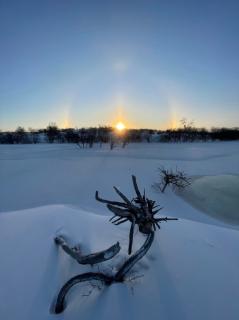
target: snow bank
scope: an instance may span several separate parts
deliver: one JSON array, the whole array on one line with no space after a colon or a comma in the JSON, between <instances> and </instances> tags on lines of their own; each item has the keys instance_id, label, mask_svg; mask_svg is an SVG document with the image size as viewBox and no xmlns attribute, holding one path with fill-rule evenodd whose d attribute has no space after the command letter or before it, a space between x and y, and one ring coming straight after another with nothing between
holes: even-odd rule
<instances>
[{"instance_id":1,"label":"snow bank","mask_svg":"<svg viewBox=\"0 0 239 320\"><path fill-rule=\"evenodd\" d=\"M0 318L15 320L42 320L59 319L74 320L79 319L90 320L95 319L100 320L112 318L118 320L123 319L128 320L137 319L141 320L172 319L184 320L189 319L199 320L204 319L227 319L234 320L238 319L239 309L238 299L239 291L239 253L238 248L239 232L229 229L183 220L162 224L162 228L157 234L155 242L147 255L133 268L136 276L143 276L122 284L115 284L107 288L96 289L89 284L81 285L72 290L67 299L67 307L64 314L58 316L51 314L49 310L56 294L60 288L68 279L77 274L88 271L91 267L79 265L54 244L55 235L63 234L74 243L80 243L85 253L106 248L118 240L122 247L122 252L112 260L99 267L109 272L114 272L114 266L118 265L123 262L128 242L128 225L114 226L108 222L108 217L62 205L58 205L13 212L2 213L0 217L0 250L1 254L0 277L1 288L0 295ZM142 241L142 236L138 232L134 246L134 251L137 246L137 241Z\"/></svg>"},{"instance_id":2,"label":"snow bank","mask_svg":"<svg viewBox=\"0 0 239 320\"><path fill-rule=\"evenodd\" d=\"M185 171L189 176L204 175L239 174L239 142L226 143L192 143L174 144L152 143L129 144L125 149L118 148L111 151L108 145L100 148L96 144L93 149L81 149L75 145L62 144L14 145L0 145L0 212L4 212L55 204L68 204L85 208L93 212L102 213L102 208L94 199L94 194L97 189L106 197L111 198L116 196L111 186L116 185L131 197L132 189L130 175L135 174L141 187L146 189L147 194L154 199L159 201L173 215L180 213L181 217L194 220L203 219L208 222L208 218L201 215L172 194L161 195L155 194L151 188L152 184L156 182L159 177L157 168L161 166L168 168L178 168Z\"/></svg>"},{"instance_id":3,"label":"snow bank","mask_svg":"<svg viewBox=\"0 0 239 320\"><path fill-rule=\"evenodd\" d=\"M101 320L111 318L118 320L146 319L179 320L238 319L239 307L237 300L239 293L239 253L238 249L239 231L224 227L225 214L235 222L238 204L239 142L226 143L146 144L131 144L124 149L118 148L111 151L106 147L83 150L75 145L46 145L0 146L0 250L1 254L0 275L0 319L8 320L93 319ZM137 175L140 188L145 188L147 195L165 208L161 214L180 218L180 220L163 224L150 251L134 268L134 273L126 283L113 285L108 288L104 288L85 283L74 288L67 298L67 307L63 315L54 315L49 312L52 303L60 288L70 277L93 269L78 264L54 244L54 237L61 234L74 244L80 243L85 254L104 249L119 241L122 248L118 256L98 267L106 272L115 272L115 267L121 264L127 252L129 225L114 226L108 222L109 213L103 205L95 201L94 194L97 189L104 198L118 199L111 186L115 185L131 198L133 195L130 174ZM199 202L195 209L169 189L164 194L158 193L150 186L158 179L157 168L161 166L181 169L191 176L204 176L194 182L188 193L188 199ZM144 239L138 232L135 236L134 251ZM215 213L222 217L221 221L213 217ZM200 210L209 214L204 215Z\"/></svg>"},{"instance_id":4,"label":"snow bank","mask_svg":"<svg viewBox=\"0 0 239 320\"><path fill-rule=\"evenodd\" d=\"M239 224L239 175L218 175L216 176L206 176L193 179L191 186L177 193L180 195L187 201L192 205L204 212L216 218L229 223L235 224Z\"/></svg>"}]
</instances>

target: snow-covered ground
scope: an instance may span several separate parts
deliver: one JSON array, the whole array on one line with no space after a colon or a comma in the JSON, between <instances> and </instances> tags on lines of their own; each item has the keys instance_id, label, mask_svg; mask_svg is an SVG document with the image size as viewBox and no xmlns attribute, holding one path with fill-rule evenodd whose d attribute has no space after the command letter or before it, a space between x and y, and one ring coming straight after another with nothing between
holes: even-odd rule
<instances>
[{"instance_id":1,"label":"snow-covered ground","mask_svg":"<svg viewBox=\"0 0 239 320\"><path fill-rule=\"evenodd\" d=\"M238 319L239 307L237 300L239 293L239 258L238 243L239 239L238 220L232 222L222 220L220 206L224 206L223 215L227 212L224 207L232 205L229 213L233 215L239 201L237 197L238 185L235 181L239 172L239 142L234 142L221 143L149 144L130 144L125 149L117 148L111 152L107 146L84 150L74 145L20 145L14 146L0 145L0 250L1 254L0 275L0 319L42 319L105 319L110 318L127 319ZM133 194L130 175L135 174L138 179L139 186L146 189L147 195L163 206L162 215L181 218L179 220L163 224L149 253L135 266L133 276L124 284L115 284L107 288L93 288L91 284L80 285L71 292L67 298L67 307L64 313L56 316L50 313L50 308L59 289L72 276L90 270L90 267L79 265L54 244L53 238L61 233L74 243L80 243L86 253L104 249L119 241L122 249L115 258L99 266L103 270L113 269L123 261L126 255L129 225L114 226L108 222L109 214L105 206L95 201L94 194L97 189L104 198L118 199L111 186L116 185L131 198ZM178 168L184 170L188 175L205 180L196 179L186 196L180 197L169 189L163 194L156 192L151 185L158 180L157 168L162 165L168 168ZM141 242L142 236L137 232L133 250L137 248L137 239ZM196 203L201 198L204 204L200 206ZM218 202L215 206L210 198ZM210 210L206 210L209 202Z\"/></svg>"}]
</instances>

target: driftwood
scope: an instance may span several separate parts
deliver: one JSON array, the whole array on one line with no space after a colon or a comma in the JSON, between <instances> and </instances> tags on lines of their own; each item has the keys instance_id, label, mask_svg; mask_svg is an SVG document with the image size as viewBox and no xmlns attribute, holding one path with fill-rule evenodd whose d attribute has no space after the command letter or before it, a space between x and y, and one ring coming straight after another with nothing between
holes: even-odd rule
<instances>
[{"instance_id":1,"label":"driftwood","mask_svg":"<svg viewBox=\"0 0 239 320\"><path fill-rule=\"evenodd\" d=\"M65 298L70 289L77 284L86 281L97 280L107 285L118 282L123 282L130 271L137 262L142 259L152 245L156 228L160 228L159 222L173 220L177 220L176 218L156 217L156 215L162 208L156 205L155 201L148 199L145 195L140 193L135 176L132 176L132 179L136 197L130 200L118 189L114 187L115 191L124 202L106 200L99 197L98 190L95 195L97 201L107 204L108 209L115 215L110 220L113 224L118 225L127 221L131 223L129 235L129 239L128 254L130 255L132 251L134 232L135 226L138 226L140 232L146 236L146 240L140 248L125 261L115 274L109 275L99 272L89 272L75 276L68 281L61 289L57 297L55 308L55 313L61 313L65 307ZM110 259L121 249L118 243L106 250L86 256L82 256L77 248L70 248L63 237L59 237L55 240L65 251L80 263L79 260L90 261L90 265L98 262L105 261L105 256L111 256Z\"/></svg>"},{"instance_id":2,"label":"driftwood","mask_svg":"<svg viewBox=\"0 0 239 320\"><path fill-rule=\"evenodd\" d=\"M64 251L68 254L80 264L84 264L82 265L88 264L92 265L106 261L113 258L116 254L118 254L120 250L120 246L118 242L109 248L105 250L95 253L87 255L82 255L81 251L79 246L75 247L70 247L63 236L59 236L55 238L55 243L61 246Z\"/></svg>"},{"instance_id":3,"label":"driftwood","mask_svg":"<svg viewBox=\"0 0 239 320\"><path fill-rule=\"evenodd\" d=\"M96 200L101 202L106 203L109 210L115 214L110 220L113 224L118 225L127 221L131 222L131 226L129 235L129 239L128 254L131 254L132 250L133 241L133 237L135 225L138 225L140 232L146 234L150 233L152 231L156 231L156 227L160 228L159 224L161 221L178 220L174 218L166 218L156 217L156 215L163 207L157 206L155 201L151 200L146 197L145 193L142 195L139 190L135 176L133 174L132 179L134 189L137 196L130 201L118 188L114 187L114 189L124 202L114 201L108 200L100 198L97 190L95 196Z\"/></svg>"},{"instance_id":4,"label":"driftwood","mask_svg":"<svg viewBox=\"0 0 239 320\"><path fill-rule=\"evenodd\" d=\"M55 313L60 313L64 310L65 306L65 299L67 294L72 287L82 282L96 280L100 281L106 285L109 285L113 283L120 282L124 282L126 275L139 260L146 254L150 247L153 241L154 237L154 232L150 232L147 236L146 240L139 250L128 259L125 262L120 268L115 275L108 275L98 272L97 273L91 272L86 273L78 275L70 279L61 289L58 295L56 302L55 309Z\"/></svg>"}]
</instances>

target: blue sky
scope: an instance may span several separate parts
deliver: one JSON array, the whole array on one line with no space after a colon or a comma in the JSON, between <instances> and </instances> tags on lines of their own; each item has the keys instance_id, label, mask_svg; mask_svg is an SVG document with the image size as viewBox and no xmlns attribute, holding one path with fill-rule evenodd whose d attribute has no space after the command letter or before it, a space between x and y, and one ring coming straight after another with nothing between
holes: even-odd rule
<instances>
[{"instance_id":1,"label":"blue sky","mask_svg":"<svg viewBox=\"0 0 239 320\"><path fill-rule=\"evenodd\" d=\"M196 126L239 126L239 2L230 0L226 1L162 0L90 0L86 1L74 0L59 0L23 1L0 0L0 130L14 129L18 126L39 128L47 126L49 122L56 122L59 127L77 127L108 124L112 125L119 121L123 121L130 127L164 128L179 125L179 120L184 117L194 121Z\"/></svg>"}]
</instances>

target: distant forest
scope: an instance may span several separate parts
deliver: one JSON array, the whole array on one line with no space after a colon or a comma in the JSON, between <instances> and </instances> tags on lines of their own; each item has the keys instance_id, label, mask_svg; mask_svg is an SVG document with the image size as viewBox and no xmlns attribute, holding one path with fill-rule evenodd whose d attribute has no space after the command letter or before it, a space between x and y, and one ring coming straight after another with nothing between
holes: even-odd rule
<instances>
[{"instance_id":1,"label":"distant forest","mask_svg":"<svg viewBox=\"0 0 239 320\"><path fill-rule=\"evenodd\" d=\"M239 128L213 128L210 130L203 128L197 128L192 125L185 122L181 128L164 130L166 131L147 129L126 129L122 132L117 132L114 128L106 126L76 129L72 128L63 129L59 129L56 124L49 124L47 128L38 130L30 129L26 130L22 127L18 127L14 132L10 131L6 132L0 131L0 144L26 144L49 143L76 143L84 147L92 147L94 143L111 143L112 149L114 143L119 142L124 146L128 143L133 142L160 142L173 143L188 142L225 141L239 140Z\"/></svg>"}]
</instances>

